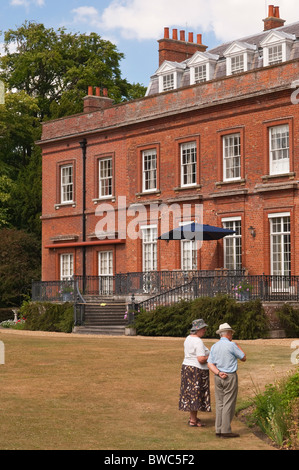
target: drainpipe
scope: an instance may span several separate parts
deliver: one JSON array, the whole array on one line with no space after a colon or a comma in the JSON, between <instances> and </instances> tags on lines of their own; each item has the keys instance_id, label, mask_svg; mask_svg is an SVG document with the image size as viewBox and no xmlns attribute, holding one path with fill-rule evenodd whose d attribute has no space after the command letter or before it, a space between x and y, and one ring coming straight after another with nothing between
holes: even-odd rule
<instances>
[{"instance_id":1,"label":"drainpipe","mask_svg":"<svg viewBox=\"0 0 299 470\"><path fill-rule=\"evenodd\" d=\"M82 150L83 172L83 176L82 199L83 197L82 204L82 241L86 243L86 213L85 215L86 209L86 153L87 141L85 138L79 143ZM86 282L86 246L83 246L82 249L82 257L83 255L82 264L83 287L83 293L85 292Z\"/></svg>"}]
</instances>

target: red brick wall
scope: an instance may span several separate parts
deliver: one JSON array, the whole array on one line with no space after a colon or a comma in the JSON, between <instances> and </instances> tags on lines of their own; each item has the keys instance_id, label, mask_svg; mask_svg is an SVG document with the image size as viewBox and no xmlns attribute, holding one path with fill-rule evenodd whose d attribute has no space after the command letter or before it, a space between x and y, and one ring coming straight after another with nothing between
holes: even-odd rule
<instances>
[{"instance_id":1,"label":"red brick wall","mask_svg":"<svg viewBox=\"0 0 299 470\"><path fill-rule=\"evenodd\" d=\"M243 265L252 274L270 274L270 242L268 214L274 212L290 212L292 236L292 274L299 274L298 243L298 189L285 187L279 191L260 191L276 183L296 183L299 170L299 106L291 103L291 94L293 90L284 88L299 76L299 62L294 61L278 66L274 66L207 83L153 96L89 114L82 114L46 123L43 127L43 280L52 280L59 277L59 253L73 252L76 259L76 274L82 274L82 248L49 249L44 246L53 243L50 238L69 234L76 235L81 242L82 224L82 152L79 143L83 136L87 139L87 236L94 233L96 224L100 219L94 215L97 205L92 201L97 196L97 160L103 155L113 155L116 202L107 201L117 209L118 196L126 196L128 205L138 202L158 201L171 204L174 200L204 204L204 223L220 226L222 217L240 216L242 220ZM290 125L291 155L291 175L268 179L264 177L269 174L267 127L287 121ZM142 241L127 239L125 245L108 245L87 248L87 274L98 274L97 252L111 250L114 254L114 272L133 272L142 270ZM240 132L242 149L242 181L222 184L222 161L221 138L222 134ZM199 188L179 190L179 144L185 141L198 141L198 170ZM152 195L141 195L141 151L146 148L157 148L159 159L158 177L160 193ZM55 209L54 205L59 202L57 189L59 163L73 161L75 169L75 207L69 206ZM212 269L223 266L223 255L222 242L205 242L198 254L198 266L202 269ZM180 269L180 243L158 241L158 269ZM249 225L256 229L255 239L249 234Z\"/></svg>"}]
</instances>

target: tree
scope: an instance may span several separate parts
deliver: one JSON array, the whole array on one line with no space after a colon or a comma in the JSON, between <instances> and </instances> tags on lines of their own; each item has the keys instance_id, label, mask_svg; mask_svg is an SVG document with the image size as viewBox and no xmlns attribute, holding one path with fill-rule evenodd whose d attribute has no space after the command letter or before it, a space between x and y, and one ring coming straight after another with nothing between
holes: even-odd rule
<instances>
[{"instance_id":1,"label":"tree","mask_svg":"<svg viewBox=\"0 0 299 470\"><path fill-rule=\"evenodd\" d=\"M31 283L32 279L38 279L40 275L40 243L34 236L23 231L19 231L15 229L2 229L0 232L1 243L0 258L0 306L17 306L21 305L22 301L30 297L31 289Z\"/></svg>"},{"instance_id":2,"label":"tree","mask_svg":"<svg viewBox=\"0 0 299 470\"><path fill-rule=\"evenodd\" d=\"M1 137L0 144L0 227L13 227L35 233L40 238L41 189L41 153L39 148L35 146L35 141L39 139L41 134L41 124L37 116L39 109L35 98L29 96L24 92L6 93L5 104L0 106L0 133Z\"/></svg>"},{"instance_id":3,"label":"tree","mask_svg":"<svg viewBox=\"0 0 299 470\"><path fill-rule=\"evenodd\" d=\"M108 89L110 98L117 102L128 99L134 88L135 97L145 96L145 88L138 84L133 86L121 77L120 62L124 55L118 51L115 45L103 39L95 33L88 34L78 34L68 33L65 28L60 28L56 31L41 24L26 21L23 25L16 30L8 30L4 36L4 47L6 54L0 60L3 71L1 77L7 84L10 89L14 88L25 91L28 95L36 98L40 111L40 119L50 119L54 117L60 117L82 111L83 103L83 98L86 94L88 86L99 86ZM16 52L10 52L10 44L15 44Z\"/></svg>"},{"instance_id":4,"label":"tree","mask_svg":"<svg viewBox=\"0 0 299 470\"><path fill-rule=\"evenodd\" d=\"M11 198L11 194L10 194L13 183L8 176L4 174L0 174L0 229L9 226L8 206Z\"/></svg>"}]
</instances>

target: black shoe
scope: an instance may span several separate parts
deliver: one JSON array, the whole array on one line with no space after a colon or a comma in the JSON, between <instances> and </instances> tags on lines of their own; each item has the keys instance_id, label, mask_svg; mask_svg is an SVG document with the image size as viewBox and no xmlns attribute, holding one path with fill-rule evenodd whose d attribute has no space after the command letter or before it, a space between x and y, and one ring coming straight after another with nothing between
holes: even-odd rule
<instances>
[{"instance_id":1,"label":"black shoe","mask_svg":"<svg viewBox=\"0 0 299 470\"><path fill-rule=\"evenodd\" d=\"M240 435L235 433L225 433L220 435L222 436L220 437L225 438L235 438L240 437Z\"/></svg>"}]
</instances>

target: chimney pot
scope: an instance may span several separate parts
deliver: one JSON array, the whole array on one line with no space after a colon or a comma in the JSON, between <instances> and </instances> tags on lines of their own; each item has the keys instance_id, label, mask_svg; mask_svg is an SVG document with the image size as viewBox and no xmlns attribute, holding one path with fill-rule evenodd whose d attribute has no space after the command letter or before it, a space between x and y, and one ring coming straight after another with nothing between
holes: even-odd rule
<instances>
[{"instance_id":1,"label":"chimney pot","mask_svg":"<svg viewBox=\"0 0 299 470\"><path fill-rule=\"evenodd\" d=\"M274 5L269 5L269 15L267 16L272 17L274 17L275 13L274 9Z\"/></svg>"},{"instance_id":2,"label":"chimney pot","mask_svg":"<svg viewBox=\"0 0 299 470\"><path fill-rule=\"evenodd\" d=\"M88 94L89 96L93 96L93 88L94 87L90 86L88 88Z\"/></svg>"},{"instance_id":3,"label":"chimney pot","mask_svg":"<svg viewBox=\"0 0 299 470\"><path fill-rule=\"evenodd\" d=\"M169 29L170 28L166 27L164 29L164 39L169 39Z\"/></svg>"},{"instance_id":4,"label":"chimney pot","mask_svg":"<svg viewBox=\"0 0 299 470\"><path fill-rule=\"evenodd\" d=\"M186 60L193 56L195 52L199 51L204 52L208 47L202 44L202 36L198 34L198 43L195 43L194 38L194 33L186 33L186 31L180 30L180 42L178 39L178 29L172 29L172 40L164 37L158 41L159 45L159 67L166 61L181 62Z\"/></svg>"},{"instance_id":5,"label":"chimney pot","mask_svg":"<svg viewBox=\"0 0 299 470\"><path fill-rule=\"evenodd\" d=\"M109 89L105 88L103 90L103 97L108 97L108 90Z\"/></svg>"},{"instance_id":6,"label":"chimney pot","mask_svg":"<svg viewBox=\"0 0 299 470\"><path fill-rule=\"evenodd\" d=\"M97 97L101 96L100 91L100 87L96 87L96 96L99 96Z\"/></svg>"},{"instance_id":7,"label":"chimney pot","mask_svg":"<svg viewBox=\"0 0 299 470\"><path fill-rule=\"evenodd\" d=\"M202 34L197 34L197 44L202 44Z\"/></svg>"},{"instance_id":8,"label":"chimney pot","mask_svg":"<svg viewBox=\"0 0 299 470\"><path fill-rule=\"evenodd\" d=\"M269 15L266 19L262 20L264 21L264 31L267 31L281 27L285 24L285 20L281 19L280 16L280 7L272 5L270 5L269 8Z\"/></svg>"}]
</instances>

